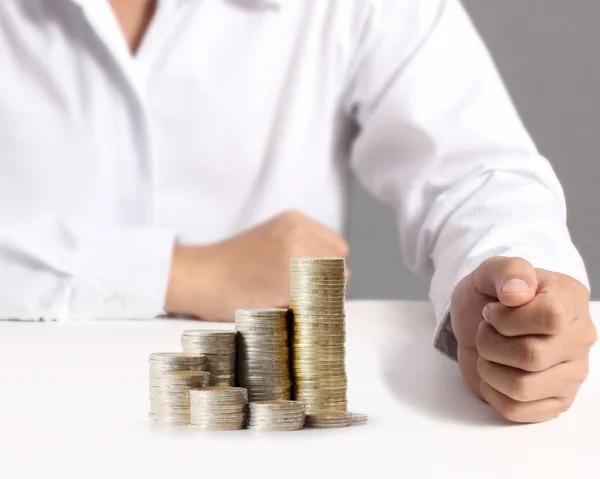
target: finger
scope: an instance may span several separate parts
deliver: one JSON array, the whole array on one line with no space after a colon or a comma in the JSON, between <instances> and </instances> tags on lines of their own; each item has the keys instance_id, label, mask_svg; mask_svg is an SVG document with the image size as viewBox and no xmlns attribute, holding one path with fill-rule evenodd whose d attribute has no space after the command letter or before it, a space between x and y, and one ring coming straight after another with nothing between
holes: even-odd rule
<instances>
[{"instance_id":1,"label":"finger","mask_svg":"<svg viewBox=\"0 0 600 479\"><path fill-rule=\"evenodd\" d=\"M307 256L326 258L346 258L348 251L344 245L337 244L324 240L322 237L313 235L304 241L303 246Z\"/></svg>"},{"instance_id":2,"label":"finger","mask_svg":"<svg viewBox=\"0 0 600 479\"><path fill-rule=\"evenodd\" d=\"M344 258L348 258L350 249L348 244L344 237L328 227L309 217L302 215L303 219L311 233L317 238L321 240L324 244L329 245L328 251L332 256L336 256Z\"/></svg>"},{"instance_id":3,"label":"finger","mask_svg":"<svg viewBox=\"0 0 600 479\"><path fill-rule=\"evenodd\" d=\"M273 220L283 225L286 230L294 232L295 236L302 236L314 245L327 246L327 253L320 252L319 247L314 255L323 256L328 253L331 256L347 258L349 254L349 247L345 239L341 235L324 225L300 212L294 210L290 210L284 212Z\"/></svg>"},{"instance_id":4,"label":"finger","mask_svg":"<svg viewBox=\"0 0 600 479\"><path fill-rule=\"evenodd\" d=\"M587 376L587 361L577 361L561 363L545 371L533 373L491 362L479 357L477 364L477 370L482 380L496 390L514 400L524 402L534 401L554 397L566 399L574 397Z\"/></svg>"},{"instance_id":5,"label":"finger","mask_svg":"<svg viewBox=\"0 0 600 479\"><path fill-rule=\"evenodd\" d=\"M349 245L343 237L332 231L325 233L319 230L314 230L313 233L314 234L313 238L322 245L326 247L329 253L333 257L348 258L350 251Z\"/></svg>"},{"instance_id":6,"label":"finger","mask_svg":"<svg viewBox=\"0 0 600 479\"><path fill-rule=\"evenodd\" d=\"M589 312L590 292L588 288L577 280L567 275L540 269L537 269L538 281L538 296L550 296L555 297L560 296L562 302L570 305L576 316L586 316Z\"/></svg>"},{"instance_id":7,"label":"finger","mask_svg":"<svg viewBox=\"0 0 600 479\"><path fill-rule=\"evenodd\" d=\"M481 398L481 394L479 390L481 381L481 379L477 370L477 364L478 354L476 350L464 348L459 346L457 353L457 358L460 370L463 377L468 385L475 394Z\"/></svg>"},{"instance_id":8,"label":"finger","mask_svg":"<svg viewBox=\"0 0 600 479\"><path fill-rule=\"evenodd\" d=\"M563 336L538 336L532 335L528 336L506 337L502 335L486 322L482 321L477 332L476 343L477 350L480 356L489 361L521 369L525 371L536 372L542 371L562 362L575 358L570 357L571 349L570 345L566 344Z\"/></svg>"},{"instance_id":9,"label":"finger","mask_svg":"<svg viewBox=\"0 0 600 479\"><path fill-rule=\"evenodd\" d=\"M478 329L479 323L483 321L482 312L483 307L490 301L489 297L475 290L472 284L472 274L462 279L453 292L450 307L450 315L452 330L459 346L468 349L476 350L476 346L475 342Z\"/></svg>"},{"instance_id":10,"label":"finger","mask_svg":"<svg viewBox=\"0 0 600 479\"><path fill-rule=\"evenodd\" d=\"M503 336L493 327L484 321L480 323L476 339L476 347L480 356L490 361L501 364L532 372L539 372L566 361L581 360L586 360L596 337L593 322L589 319L576 321L562 334L554 336L534 335L511 337Z\"/></svg>"},{"instance_id":11,"label":"finger","mask_svg":"<svg viewBox=\"0 0 600 479\"><path fill-rule=\"evenodd\" d=\"M532 300L536 293L538 283L536 270L530 263L520 258L495 257L482 263L472 276L473 285L479 293L498 299L503 305L514 307L523 305Z\"/></svg>"},{"instance_id":12,"label":"finger","mask_svg":"<svg viewBox=\"0 0 600 479\"><path fill-rule=\"evenodd\" d=\"M554 398L542 399L537 401L525 402L516 401L496 390L485 382L483 380L480 387L481 393L483 397L490 406L508 420L517 423L535 423L547 421L556 417L569 408L570 402L562 399Z\"/></svg>"},{"instance_id":13,"label":"finger","mask_svg":"<svg viewBox=\"0 0 600 479\"><path fill-rule=\"evenodd\" d=\"M576 318L575 312L571 311L569 299L559 291L552 295L544 294L539 294L530 302L520 307L512 308L505 306L499 302L490 302L482 310L483 318L504 336L516 336L540 334L545 335L556 335L565 331Z\"/></svg>"}]
</instances>

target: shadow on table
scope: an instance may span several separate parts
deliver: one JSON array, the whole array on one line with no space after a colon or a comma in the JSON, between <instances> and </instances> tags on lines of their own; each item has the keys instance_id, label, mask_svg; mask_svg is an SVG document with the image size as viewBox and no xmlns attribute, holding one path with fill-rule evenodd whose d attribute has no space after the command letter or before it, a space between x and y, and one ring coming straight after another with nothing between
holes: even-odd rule
<instances>
[{"instance_id":1,"label":"shadow on table","mask_svg":"<svg viewBox=\"0 0 600 479\"><path fill-rule=\"evenodd\" d=\"M383 370L384 380L392 395L399 401L426 414L444 420L477 426L508 425L505 421L486 404L474 396L462 378L457 364L435 351L432 346L432 331L430 322L404 320L400 322L397 335L386 340Z\"/></svg>"}]
</instances>

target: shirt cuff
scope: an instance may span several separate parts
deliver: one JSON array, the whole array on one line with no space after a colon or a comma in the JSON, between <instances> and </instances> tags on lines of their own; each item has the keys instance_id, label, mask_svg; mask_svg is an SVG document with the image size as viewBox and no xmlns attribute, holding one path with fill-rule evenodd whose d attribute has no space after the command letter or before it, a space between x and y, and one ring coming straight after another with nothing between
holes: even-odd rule
<instances>
[{"instance_id":1,"label":"shirt cuff","mask_svg":"<svg viewBox=\"0 0 600 479\"><path fill-rule=\"evenodd\" d=\"M443 355L454 361L458 361L458 344L452 328L450 313L448 312L440 322L434 338L434 348Z\"/></svg>"},{"instance_id":2,"label":"shirt cuff","mask_svg":"<svg viewBox=\"0 0 600 479\"><path fill-rule=\"evenodd\" d=\"M168 230L139 227L126 227L112 230L99 230L81 232L81 242L78 249L77 268L73 281L72 296L67 302L65 309L56 319L150 319L162 314L167 290L172 256L176 233Z\"/></svg>"}]
</instances>

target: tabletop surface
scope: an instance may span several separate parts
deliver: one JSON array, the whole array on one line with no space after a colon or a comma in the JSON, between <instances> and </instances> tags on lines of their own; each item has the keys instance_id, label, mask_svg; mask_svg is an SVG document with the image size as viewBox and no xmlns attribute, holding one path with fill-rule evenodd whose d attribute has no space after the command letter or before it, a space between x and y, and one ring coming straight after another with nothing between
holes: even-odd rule
<instances>
[{"instance_id":1,"label":"tabletop surface","mask_svg":"<svg viewBox=\"0 0 600 479\"><path fill-rule=\"evenodd\" d=\"M187 427L161 427L148 418L148 355L155 351L178 351L181 331L191 328L234 329L231 324L216 325L185 320L117 321L44 323L0 322L0 477L121 478L203 477L208 473L214 477L366 477L432 477L531 478L600 477L600 380L598 351L593 350L591 374L572 410L552 422L536 425L515 426L506 423L468 391L455 364L432 349L433 317L428 303L363 301L347 303L347 365L349 380L349 410L370 415L368 424L342 429L297 431L292 433L220 432L200 432ZM600 302L591 305L593 318L600 319Z\"/></svg>"}]
</instances>

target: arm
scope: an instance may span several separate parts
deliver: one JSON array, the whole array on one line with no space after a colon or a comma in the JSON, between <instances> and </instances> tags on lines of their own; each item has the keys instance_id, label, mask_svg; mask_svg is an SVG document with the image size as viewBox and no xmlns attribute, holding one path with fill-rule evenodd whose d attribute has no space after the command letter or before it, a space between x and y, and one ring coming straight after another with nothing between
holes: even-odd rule
<instances>
[{"instance_id":1,"label":"arm","mask_svg":"<svg viewBox=\"0 0 600 479\"><path fill-rule=\"evenodd\" d=\"M138 227L109 227L64 221L54 217L38 217L15 221L4 220L0 231L0 319L44 320L118 318L147 319L161 314L165 298L174 238L174 234L168 231Z\"/></svg>"},{"instance_id":2,"label":"arm","mask_svg":"<svg viewBox=\"0 0 600 479\"><path fill-rule=\"evenodd\" d=\"M526 259L536 267L570 275L587 285L587 276L583 263L570 238L566 223L566 210L562 189L549 163L540 156L521 123L488 53L458 0L397 1L373 1L361 34L365 39L356 61L357 68L346 95L346 111L354 113L361 130L352 154L352 164L366 188L397 208L405 260L412 269L432 277L430 295L438 322L435 345L445 353L455 358L456 343L447 320L451 297L456 285L487 259L496 256L516 256Z\"/></svg>"}]
</instances>

